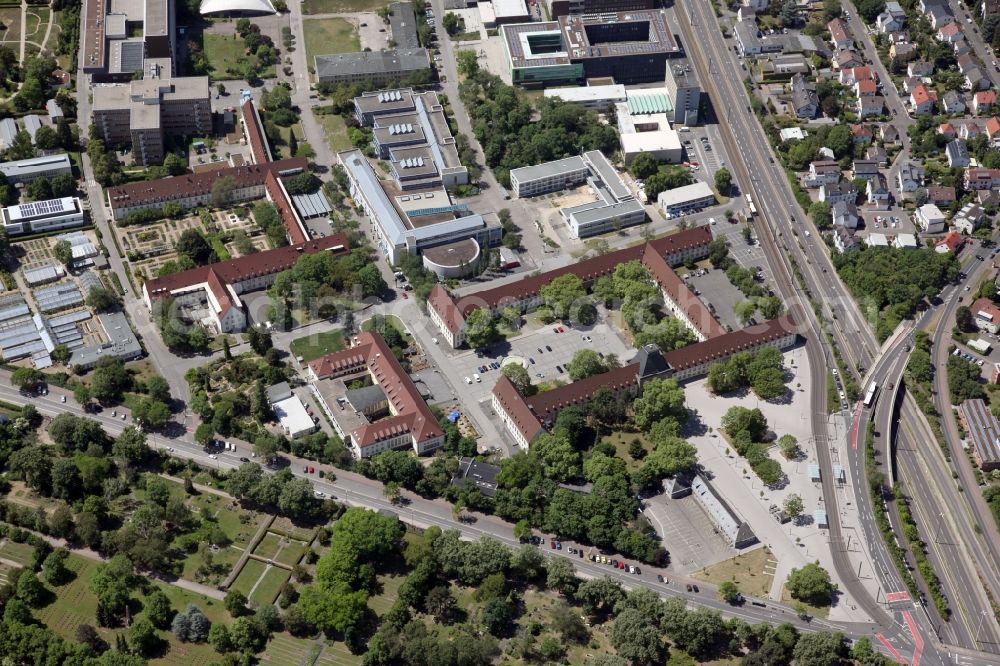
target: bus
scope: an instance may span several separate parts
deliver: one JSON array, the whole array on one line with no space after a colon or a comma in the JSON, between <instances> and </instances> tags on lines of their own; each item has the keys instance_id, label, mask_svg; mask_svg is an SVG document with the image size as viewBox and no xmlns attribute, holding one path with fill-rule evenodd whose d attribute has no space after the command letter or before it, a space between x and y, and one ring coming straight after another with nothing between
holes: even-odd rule
<instances>
[{"instance_id":1,"label":"bus","mask_svg":"<svg viewBox=\"0 0 1000 666\"><path fill-rule=\"evenodd\" d=\"M745 196L747 203L749 214L752 218L755 214L756 216L757 211L753 202L751 195L748 192Z\"/></svg>"},{"instance_id":2,"label":"bus","mask_svg":"<svg viewBox=\"0 0 1000 666\"><path fill-rule=\"evenodd\" d=\"M873 381L869 386L866 393L864 400L864 407L871 407L874 402L877 395L878 389L877 383Z\"/></svg>"}]
</instances>

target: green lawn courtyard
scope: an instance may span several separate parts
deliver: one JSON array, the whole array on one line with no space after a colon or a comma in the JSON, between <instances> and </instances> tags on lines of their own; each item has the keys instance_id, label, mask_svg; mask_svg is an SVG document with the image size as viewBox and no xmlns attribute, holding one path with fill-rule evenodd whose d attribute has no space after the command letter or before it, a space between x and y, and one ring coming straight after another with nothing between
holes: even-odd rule
<instances>
[{"instance_id":1,"label":"green lawn courtyard","mask_svg":"<svg viewBox=\"0 0 1000 666\"><path fill-rule=\"evenodd\" d=\"M301 357L304 362L308 362L325 355L346 348L342 331L336 330L316 334L312 334L293 340L290 344L290 351L297 357Z\"/></svg>"},{"instance_id":2,"label":"green lawn courtyard","mask_svg":"<svg viewBox=\"0 0 1000 666\"><path fill-rule=\"evenodd\" d=\"M361 50L359 37L355 26L347 20L339 18L309 19L303 20L303 28L307 60L312 65L315 56L330 54L356 52Z\"/></svg>"},{"instance_id":3,"label":"green lawn courtyard","mask_svg":"<svg viewBox=\"0 0 1000 666\"><path fill-rule=\"evenodd\" d=\"M347 128L342 116L334 114L316 114L316 118L322 127L331 151L335 153L350 150L353 146L347 134Z\"/></svg>"},{"instance_id":4,"label":"green lawn courtyard","mask_svg":"<svg viewBox=\"0 0 1000 666\"><path fill-rule=\"evenodd\" d=\"M350 13L355 12L372 12L386 5L382 0L305 0L302 4L302 10L304 14Z\"/></svg>"},{"instance_id":5,"label":"green lawn courtyard","mask_svg":"<svg viewBox=\"0 0 1000 666\"><path fill-rule=\"evenodd\" d=\"M230 69L235 67L245 56L246 48L243 40L238 38L234 39L232 35L222 35L205 32L203 36L203 49L210 66L209 76L213 80L231 79L235 76L229 73ZM263 79L275 77L275 67L271 65L258 72L259 77Z\"/></svg>"}]
</instances>

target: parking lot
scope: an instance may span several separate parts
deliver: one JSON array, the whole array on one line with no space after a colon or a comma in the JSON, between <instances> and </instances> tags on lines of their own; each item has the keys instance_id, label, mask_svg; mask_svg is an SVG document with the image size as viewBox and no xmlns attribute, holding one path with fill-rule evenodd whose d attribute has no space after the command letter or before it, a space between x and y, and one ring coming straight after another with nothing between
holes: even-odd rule
<instances>
[{"instance_id":1,"label":"parking lot","mask_svg":"<svg viewBox=\"0 0 1000 666\"><path fill-rule=\"evenodd\" d=\"M738 223L727 223L724 218L716 218L717 222L713 227L713 232L716 238L722 237L726 238L729 244L729 254L740 266L750 269L760 265L765 287L773 289L774 285L774 280L764 256L764 251L755 238L749 245L743 235L743 225Z\"/></svg>"},{"instance_id":2,"label":"parking lot","mask_svg":"<svg viewBox=\"0 0 1000 666\"><path fill-rule=\"evenodd\" d=\"M695 177L714 186L714 175L723 165L727 164L727 156L717 129L713 124L704 126L692 127L689 132L684 132L680 134L685 150L685 159L693 164L697 163L699 169L694 172Z\"/></svg>"},{"instance_id":3,"label":"parking lot","mask_svg":"<svg viewBox=\"0 0 1000 666\"><path fill-rule=\"evenodd\" d=\"M569 327L564 324L548 325L506 341L497 342L481 357L471 350L452 358L453 376L457 376L459 385L464 384L463 400L479 402L489 400L489 396L500 375L499 369L491 368L483 373L479 368L492 362L502 364L507 358L524 359L534 385L554 380L571 381L565 367L577 350L588 348L604 354L615 354L624 364L634 355L634 350L629 349L613 328L602 321L591 327ZM557 333L553 330L560 326L564 329L564 333ZM475 378L477 373L481 379L477 382ZM585 335L590 341L584 340Z\"/></svg>"},{"instance_id":4,"label":"parking lot","mask_svg":"<svg viewBox=\"0 0 1000 666\"><path fill-rule=\"evenodd\" d=\"M706 512L691 495L678 499L672 499L663 493L647 500L643 513L650 521L671 555L669 569L680 574L686 574L735 556L737 551L727 544Z\"/></svg>"},{"instance_id":5,"label":"parking lot","mask_svg":"<svg viewBox=\"0 0 1000 666\"><path fill-rule=\"evenodd\" d=\"M743 327L743 323L737 320L734 311L736 304L745 299L744 295L731 284L724 271L710 268L691 272L686 279L687 283L710 309L718 321L724 326L728 326L733 330L737 330Z\"/></svg>"}]
</instances>

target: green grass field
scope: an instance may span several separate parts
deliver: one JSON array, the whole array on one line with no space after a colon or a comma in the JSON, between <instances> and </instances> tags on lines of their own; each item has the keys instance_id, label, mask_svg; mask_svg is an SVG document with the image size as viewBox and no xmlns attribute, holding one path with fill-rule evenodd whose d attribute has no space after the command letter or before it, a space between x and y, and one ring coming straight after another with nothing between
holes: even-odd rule
<instances>
[{"instance_id":1,"label":"green grass field","mask_svg":"<svg viewBox=\"0 0 1000 666\"><path fill-rule=\"evenodd\" d=\"M281 633L273 636L264 653L260 655L259 664L263 666L285 666L289 664L313 664L314 660L306 657L323 648L322 643L310 639L296 638L286 633Z\"/></svg>"},{"instance_id":2,"label":"green grass field","mask_svg":"<svg viewBox=\"0 0 1000 666\"><path fill-rule=\"evenodd\" d=\"M259 605L262 605L274 603L283 585L290 577L290 572L280 567L272 567L267 570L254 591L252 595L248 595L251 601Z\"/></svg>"},{"instance_id":3,"label":"green grass field","mask_svg":"<svg viewBox=\"0 0 1000 666\"><path fill-rule=\"evenodd\" d=\"M242 509L234 509L230 507L230 500L210 493L204 493L190 497L187 505L203 516L215 520L232 542L229 546L221 548L213 557L215 572L206 583L218 583L232 568L242 554L242 550L249 542L256 530L261 518L259 514ZM200 552L196 551L185 558L180 576L189 580L197 580L196 572L202 567L203 561Z\"/></svg>"},{"instance_id":4,"label":"green grass field","mask_svg":"<svg viewBox=\"0 0 1000 666\"><path fill-rule=\"evenodd\" d=\"M372 12L386 5L382 0L305 0L302 5L302 10L304 14L346 13L354 12Z\"/></svg>"},{"instance_id":5,"label":"green grass field","mask_svg":"<svg viewBox=\"0 0 1000 666\"><path fill-rule=\"evenodd\" d=\"M265 559L272 559L279 552L281 539L278 535L268 532L263 538L254 550L254 554Z\"/></svg>"},{"instance_id":6,"label":"green grass field","mask_svg":"<svg viewBox=\"0 0 1000 666\"><path fill-rule=\"evenodd\" d=\"M340 152L349 150L353 147L347 135L347 129L344 120L340 115L330 114L316 114L316 118L323 128L329 146L332 152Z\"/></svg>"},{"instance_id":7,"label":"green grass field","mask_svg":"<svg viewBox=\"0 0 1000 666\"><path fill-rule=\"evenodd\" d=\"M329 331L324 333L312 334L293 340L290 344L290 351L297 357L301 357L305 363L325 355L345 348L343 334L339 331Z\"/></svg>"},{"instance_id":8,"label":"green grass field","mask_svg":"<svg viewBox=\"0 0 1000 666\"><path fill-rule=\"evenodd\" d=\"M305 551L307 546L305 542L294 540L290 540L285 543L274 559L278 562L292 566L298 563Z\"/></svg>"},{"instance_id":9,"label":"green grass field","mask_svg":"<svg viewBox=\"0 0 1000 666\"><path fill-rule=\"evenodd\" d=\"M95 561L88 560L71 554L67 561L67 567L76 574L73 580L62 586L54 588L54 602L35 612L36 617L52 630L64 638L73 639L78 626L85 623L96 626L96 616L97 600L89 588L89 582L98 565Z\"/></svg>"},{"instance_id":10,"label":"green grass field","mask_svg":"<svg viewBox=\"0 0 1000 666\"><path fill-rule=\"evenodd\" d=\"M230 36L206 33L203 36L203 47L210 66L209 76L213 80L232 79L233 75L229 74L229 70L245 57L246 48L244 42L240 38L234 39ZM276 68L272 65L265 68L258 73L259 77L263 79L275 77Z\"/></svg>"},{"instance_id":11,"label":"green grass field","mask_svg":"<svg viewBox=\"0 0 1000 666\"><path fill-rule=\"evenodd\" d=\"M338 18L330 18L328 19L311 19L303 20L303 28L307 58L309 63L314 63L313 56L330 54L356 52L361 50L360 41L355 26L346 20Z\"/></svg>"},{"instance_id":12,"label":"green grass field","mask_svg":"<svg viewBox=\"0 0 1000 666\"><path fill-rule=\"evenodd\" d=\"M266 564L262 562L252 559L248 559L243 568L231 587L231 588L242 592L245 596L249 597L251 591L266 569Z\"/></svg>"},{"instance_id":13,"label":"green grass field","mask_svg":"<svg viewBox=\"0 0 1000 666\"><path fill-rule=\"evenodd\" d=\"M33 547L27 544L19 543L7 540L0 547L0 557L17 563L23 566L25 566L31 563L34 551Z\"/></svg>"},{"instance_id":14,"label":"green grass field","mask_svg":"<svg viewBox=\"0 0 1000 666\"><path fill-rule=\"evenodd\" d=\"M368 606L380 616L384 615L394 604L398 596L398 590L407 576L401 575L390 574L383 576L379 576L378 579L383 588L381 593L370 598Z\"/></svg>"},{"instance_id":15,"label":"green grass field","mask_svg":"<svg viewBox=\"0 0 1000 666\"><path fill-rule=\"evenodd\" d=\"M397 317L393 315L383 315L365 320L361 325L361 329L365 331L370 331L378 327L380 331L387 327L391 327L401 334L404 338L408 338L409 334L406 329L402 321Z\"/></svg>"},{"instance_id":16,"label":"green grass field","mask_svg":"<svg viewBox=\"0 0 1000 666\"><path fill-rule=\"evenodd\" d=\"M356 666L362 663L362 657L351 654L343 643L335 642L327 642L319 658L316 662L316 666Z\"/></svg>"}]
</instances>

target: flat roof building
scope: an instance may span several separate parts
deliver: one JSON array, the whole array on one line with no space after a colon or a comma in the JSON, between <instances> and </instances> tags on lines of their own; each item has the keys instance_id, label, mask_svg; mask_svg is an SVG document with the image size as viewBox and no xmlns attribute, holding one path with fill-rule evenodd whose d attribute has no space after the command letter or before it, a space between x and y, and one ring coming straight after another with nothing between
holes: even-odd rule
<instances>
[{"instance_id":1,"label":"flat roof building","mask_svg":"<svg viewBox=\"0 0 1000 666\"><path fill-rule=\"evenodd\" d=\"M685 56L684 58L673 58L667 61L665 69L665 87L673 105L672 122L689 126L697 125L699 121L701 90L700 82L692 64Z\"/></svg>"},{"instance_id":2,"label":"flat roof building","mask_svg":"<svg viewBox=\"0 0 1000 666\"><path fill-rule=\"evenodd\" d=\"M84 214L80 199L72 197L66 197L57 199L31 202L0 209L0 218L8 234L12 236L31 233L43 233L84 225Z\"/></svg>"},{"instance_id":3,"label":"flat roof building","mask_svg":"<svg viewBox=\"0 0 1000 666\"><path fill-rule=\"evenodd\" d=\"M62 174L72 174L72 166L68 154L60 154L0 163L0 171L10 184L27 183L39 177L49 178Z\"/></svg>"},{"instance_id":4,"label":"flat roof building","mask_svg":"<svg viewBox=\"0 0 1000 666\"><path fill-rule=\"evenodd\" d=\"M570 14L598 14L612 12L619 12L654 9L658 4L654 0L548 0L551 15L556 18Z\"/></svg>"},{"instance_id":5,"label":"flat roof building","mask_svg":"<svg viewBox=\"0 0 1000 666\"><path fill-rule=\"evenodd\" d=\"M430 60L426 49L420 48L380 50L314 56L314 67L318 82L322 84L357 83L368 83L375 86L404 82L413 75L429 71Z\"/></svg>"},{"instance_id":6,"label":"flat roof building","mask_svg":"<svg viewBox=\"0 0 1000 666\"><path fill-rule=\"evenodd\" d=\"M579 15L569 14L549 22L502 25L503 41L513 84L538 86L554 83L582 82L586 78L611 77L619 84L632 84L661 80L667 59L680 51L661 11L633 11Z\"/></svg>"},{"instance_id":7,"label":"flat roof building","mask_svg":"<svg viewBox=\"0 0 1000 666\"><path fill-rule=\"evenodd\" d=\"M97 319L108 342L83 346L73 350L67 364L70 368L79 366L86 370L95 367L101 358L110 357L128 361L140 358L144 350L133 332L126 316L121 313L98 314Z\"/></svg>"},{"instance_id":8,"label":"flat roof building","mask_svg":"<svg viewBox=\"0 0 1000 666\"><path fill-rule=\"evenodd\" d=\"M109 144L130 146L138 163L148 166L162 163L165 155L165 138L170 137L209 135L213 131L208 76L171 78L167 72L161 77L161 68L155 64L148 64L146 77L126 84L97 85L92 88L93 103L92 120L100 137Z\"/></svg>"},{"instance_id":9,"label":"flat roof building","mask_svg":"<svg viewBox=\"0 0 1000 666\"><path fill-rule=\"evenodd\" d=\"M501 470L499 466L479 461L469 457L462 457L459 462L459 466L451 480L451 485L461 487L470 484L484 495L490 497L495 495L497 488L497 478Z\"/></svg>"},{"instance_id":10,"label":"flat roof building","mask_svg":"<svg viewBox=\"0 0 1000 666\"><path fill-rule=\"evenodd\" d=\"M547 88L544 92L544 97L558 99L567 102L578 104L589 109L600 112L607 111L616 104L627 100L626 86L618 84L611 85L602 85L575 87Z\"/></svg>"},{"instance_id":11,"label":"flat roof building","mask_svg":"<svg viewBox=\"0 0 1000 666\"><path fill-rule=\"evenodd\" d=\"M709 185L703 181L698 181L693 184L661 192L657 199L657 203L667 216L675 216L688 211L698 210L716 204L716 196Z\"/></svg>"},{"instance_id":12,"label":"flat roof building","mask_svg":"<svg viewBox=\"0 0 1000 666\"><path fill-rule=\"evenodd\" d=\"M284 432L290 439L312 433L318 428L297 396L292 396L271 404L272 409Z\"/></svg>"}]
</instances>

